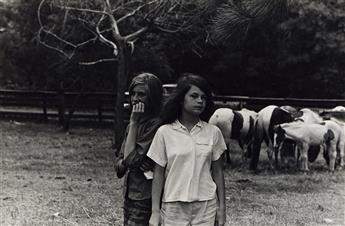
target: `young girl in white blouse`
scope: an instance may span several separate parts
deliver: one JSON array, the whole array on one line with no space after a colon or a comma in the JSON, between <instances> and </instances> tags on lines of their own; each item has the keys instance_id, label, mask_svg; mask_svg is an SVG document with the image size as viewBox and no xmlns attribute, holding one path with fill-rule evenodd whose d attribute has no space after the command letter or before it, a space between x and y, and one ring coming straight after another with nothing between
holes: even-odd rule
<instances>
[{"instance_id":1,"label":"young girl in white blouse","mask_svg":"<svg viewBox=\"0 0 345 226\"><path fill-rule=\"evenodd\" d=\"M166 226L191 225L205 226L224 225L226 220L226 214L224 180L221 156L226 147L221 131L217 127L206 122L213 111L212 95L206 80L197 75L187 74L179 79L175 92L167 101L163 109L161 118L163 123L155 135L147 155L155 162L154 177L152 184L152 212L149 225L156 226L161 225Z\"/></svg>"}]
</instances>

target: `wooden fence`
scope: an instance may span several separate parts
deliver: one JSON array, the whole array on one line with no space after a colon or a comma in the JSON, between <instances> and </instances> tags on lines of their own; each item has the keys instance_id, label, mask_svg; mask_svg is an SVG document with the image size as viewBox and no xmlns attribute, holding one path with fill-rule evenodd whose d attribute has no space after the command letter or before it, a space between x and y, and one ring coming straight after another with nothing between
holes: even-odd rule
<instances>
[{"instance_id":1,"label":"wooden fence","mask_svg":"<svg viewBox=\"0 0 345 226\"><path fill-rule=\"evenodd\" d=\"M114 120L115 94L107 92L77 93L77 92L32 91L11 90L0 90L0 117L5 118L24 118L48 120L49 119L56 119L63 123L66 116L73 120L78 120L104 122ZM233 109L240 109L244 107L257 111L268 105L279 105L277 106L288 105L299 108L303 107L328 109L337 106L345 106L345 99L309 99L287 98L269 98L238 96L216 96L214 98L217 107L229 107Z\"/></svg>"},{"instance_id":2,"label":"wooden fence","mask_svg":"<svg viewBox=\"0 0 345 226\"><path fill-rule=\"evenodd\" d=\"M297 108L301 108L308 107L306 108L324 109L328 109L333 108L337 106L345 106L345 99L312 99L290 98L280 98L258 97L236 96L213 96L217 107L224 107L222 106L230 107L236 109L240 109L244 107L257 111L258 111L266 106L271 105L283 106L286 105L292 106Z\"/></svg>"},{"instance_id":3,"label":"wooden fence","mask_svg":"<svg viewBox=\"0 0 345 226\"><path fill-rule=\"evenodd\" d=\"M91 120L100 122L114 119L115 94L103 92L91 93L64 92L44 91L33 91L11 90L0 90L0 117L11 118L30 118L47 120L52 118L57 119L62 122L66 116L70 116L73 120Z\"/></svg>"}]
</instances>

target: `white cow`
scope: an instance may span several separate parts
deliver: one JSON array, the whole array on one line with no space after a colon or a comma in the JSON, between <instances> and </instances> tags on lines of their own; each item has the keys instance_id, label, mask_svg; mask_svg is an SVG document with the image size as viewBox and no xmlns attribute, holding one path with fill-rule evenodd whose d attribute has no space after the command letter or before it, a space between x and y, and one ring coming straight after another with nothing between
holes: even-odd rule
<instances>
[{"instance_id":1,"label":"white cow","mask_svg":"<svg viewBox=\"0 0 345 226\"><path fill-rule=\"evenodd\" d=\"M299 109L301 110L299 111L303 113L302 114L301 116L296 119L299 120L300 120L306 123L322 123L324 121L321 116L317 113L308 108Z\"/></svg>"},{"instance_id":2,"label":"white cow","mask_svg":"<svg viewBox=\"0 0 345 226\"><path fill-rule=\"evenodd\" d=\"M331 111L336 112L345 112L345 107L343 106L338 106L332 109L331 110Z\"/></svg>"},{"instance_id":3,"label":"white cow","mask_svg":"<svg viewBox=\"0 0 345 226\"><path fill-rule=\"evenodd\" d=\"M308 150L311 145L321 145L325 151L329 152L330 162L330 170L334 171L334 167L336 152L336 146L335 135L333 131L329 129L324 125L318 124L297 123L286 123L275 126L274 131L274 138L273 145L275 149L279 149L282 143L285 139L289 139L295 141L298 149L299 149L301 157L301 169L304 171L309 171L308 162Z\"/></svg>"},{"instance_id":4,"label":"white cow","mask_svg":"<svg viewBox=\"0 0 345 226\"><path fill-rule=\"evenodd\" d=\"M325 117L327 120L326 121L317 113L308 108L304 108L299 111L303 113L301 114L303 115L296 119L305 123L313 124L311 123L316 123L320 124L325 123L328 128L333 130L334 132L335 130L336 139L338 140L337 145L337 151L340 162L340 168L344 168L344 153L345 145L343 145L345 137L345 123L332 116L332 114ZM320 151L320 146L318 145L311 145L309 150L308 151L308 156L309 162L313 162L317 157ZM329 163L329 158L328 153L324 151L323 155L327 163L328 165ZM336 111L337 112L342 108L338 107L331 109ZM332 121L334 122L328 122L330 121L328 120Z\"/></svg>"},{"instance_id":5,"label":"white cow","mask_svg":"<svg viewBox=\"0 0 345 226\"><path fill-rule=\"evenodd\" d=\"M302 122L311 124L314 123L323 123L324 120L323 119L319 114L308 108L304 108L299 110L303 114L295 120L299 121L303 121ZM318 156L321 148L319 145L312 145L309 147L308 154L308 158L309 162L314 162ZM325 152L324 151L323 155L327 163L329 163L329 159L327 153ZM298 164L299 154L297 150L297 166Z\"/></svg>"}]
</instances>

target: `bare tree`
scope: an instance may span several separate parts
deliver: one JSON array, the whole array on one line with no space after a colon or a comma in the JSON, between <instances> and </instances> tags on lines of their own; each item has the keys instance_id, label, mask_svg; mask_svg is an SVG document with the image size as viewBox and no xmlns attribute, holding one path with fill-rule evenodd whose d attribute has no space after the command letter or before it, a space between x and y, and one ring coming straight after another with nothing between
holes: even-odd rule
<instances>
[{"instance_id":1,"label":"bare tree","mask_svg":"<svg viewBox=\"0 0 345 226\"><path fill-rule=\"evenodd\" d=\"M150 31L175 33L190 30L200 17L207 9L211 1L205 0L94 0L90 1L76 0L41 0L38 10L38 18L40 27L38 34L38 38L41 44L57 52L67 59L74 57L77 52L82 50L85 46L100 42L111 50L111 57L104 57L92 59L92 55L79 64L86 65L92 65L103 62L114 62L117 66L117 71L113 73L116 77L115 124L115 144L119 144L122 139L122 135L124 130L124 113L123 109L124 95L128 80L130 67L131 55L135 48L136 41L143 37L144 34Z\"/></svg>"}]
</instances>

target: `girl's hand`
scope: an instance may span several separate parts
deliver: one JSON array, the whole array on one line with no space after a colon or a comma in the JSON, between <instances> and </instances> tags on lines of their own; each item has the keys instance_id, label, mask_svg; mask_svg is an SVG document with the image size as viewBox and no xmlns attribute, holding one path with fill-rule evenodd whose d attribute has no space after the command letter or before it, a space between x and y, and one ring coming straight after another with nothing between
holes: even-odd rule
<instances>
[{"instance_id":1,"label":"girl's hand","mask_svg":"<svg viewBox=\"0 0 345 226\"><path fill-rule=\"evenodd\" d=\"M130 119L131 122L138 122L140 118L143 114L145 110L145 106L143 102L139 102L133 105L131 114Z\"/></svg>"},{"instance_id":2,"label":"girl's hand","mask_svg":"<svg viewBox=\"0 0 345 226\"><path fill-rule=\"evenodd\" d=\"M226 215L225 211L220 211L222 210L217 209L216 220L216 224L214 225L219 226L224 226L226 221Z\"/></svg>"},{"instance_id":3,"label":"girl's hand","mask_svg":"<svg viewBox=\"0 0 345 226\"><path fill-rule=\"evenodd\" d=\"M143 162L139 167L140 170L144 172L147 171L154 169L153 168L152 164L148 163L150 162L144 161Z\"/></svg>"},{"instance_id":4,"label":"girl's hand","mask_svg":"<svg viewBox=\"0 0 345 226\"><path fill-rule=\"evenodd\" d=\"M160 224L160 213L158 212L152 212L149 222L149 226L159 226Z\"/></svg>"}]
</instances>

